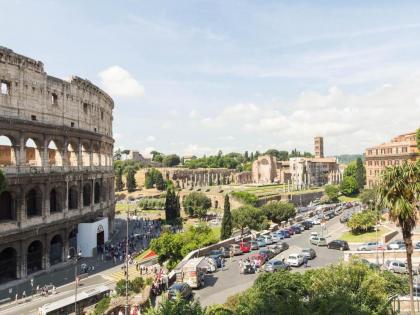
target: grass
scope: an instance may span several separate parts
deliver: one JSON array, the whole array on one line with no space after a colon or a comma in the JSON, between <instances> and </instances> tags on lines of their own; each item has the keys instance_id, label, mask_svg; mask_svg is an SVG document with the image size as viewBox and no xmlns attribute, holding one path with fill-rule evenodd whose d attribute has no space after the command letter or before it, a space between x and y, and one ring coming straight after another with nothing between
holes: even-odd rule
<instances>
[{"instance_id":1,"label":"grass","mask_svg":"<svg viewBox=\"0 0 420 315\"><path fill-rule=\"evenodd\" d=\"M339 239L344 240L350 243L357 243L376 242L378 238L379 242L382 236L390 231L390 230L384 227L383 227L378 231L377 235L375 231L361 234L354 234L350 231L343 233Z\"/></svg>"},{"instance_id":2,"label":"grass","mask_svg":"<svg viewBox=\"0 0 420 315\"><path fill-rule=\"evenodd\" d=\"M342 196L344 195L338 197L338 198L340 202L347 202L360 201L360 198L357 196L352 196L354 197L348 196Z\"/></svg>"},{"instance_id":3,"label":"grass","mask_svg":"<svg viewBox=\"0 0 420 315\"><path fill-rule=\"evenodd\" d=\"M217 238L218 239L220 239L221 227L219 226L217 227L212 227L212 230L213 232Z\"/></svg>"}]
</instances>

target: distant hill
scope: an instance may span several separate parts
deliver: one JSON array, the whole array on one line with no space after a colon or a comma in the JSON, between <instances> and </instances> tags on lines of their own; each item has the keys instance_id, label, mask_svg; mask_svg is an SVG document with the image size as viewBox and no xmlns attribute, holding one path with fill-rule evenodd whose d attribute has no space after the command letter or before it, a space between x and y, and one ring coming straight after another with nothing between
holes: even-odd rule
<instances>
[{"instance_id":1,"label":"distant hill","mask_svg":"<svg viewBox=\"0 0 420 315\"><path fill-rule=\"evenodd\" d=\"M360 157L362 160L363 162L364 160L364 156L361 154L342 154L344 155L339 155L335 156L338 160L339 163L343 164L347 164L352 161L355 160Z\"/></svg>"}]
</instances>

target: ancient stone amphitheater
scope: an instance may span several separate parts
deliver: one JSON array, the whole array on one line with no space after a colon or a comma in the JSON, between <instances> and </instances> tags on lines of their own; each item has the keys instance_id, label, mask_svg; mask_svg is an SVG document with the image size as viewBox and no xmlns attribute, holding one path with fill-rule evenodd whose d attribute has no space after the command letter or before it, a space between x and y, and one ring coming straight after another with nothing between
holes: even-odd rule
<instances>
[{"instance_id":1,"label":"ancient stone amphitheater","mask_svg":"<svg viewBox=\"0 0 420 315\"><path fill-rule=\"evenodd\" d=\"M6 189L0 194L0 284L16 279L21 279L65 261L74 254L77 248L77 227L80 222L94 222L100 219L107 218L107 230L111 231L114 217L114 176L112 164L113 144L112 131L113 111L114 103L110 96L87 80L76 77L66 81L50 76L46 73L42 62L15 53L9 49L0 46L0 166L7 179ZM103 234L98 228L98 245L104 241Z\"/></svg>"}]
</instances>

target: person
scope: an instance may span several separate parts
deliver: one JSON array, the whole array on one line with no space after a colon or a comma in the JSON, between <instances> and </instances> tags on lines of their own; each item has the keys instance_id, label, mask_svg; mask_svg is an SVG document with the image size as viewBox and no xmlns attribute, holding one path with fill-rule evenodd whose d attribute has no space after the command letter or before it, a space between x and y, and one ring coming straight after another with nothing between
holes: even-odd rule
<instances>
[{"instance_id":1,"label":"person","mask_svg":"<svg viewBox=\"0 0 420 315\"><path fill-rule=\"evenodd\" d=\"M307 256L304 256L303 259L304 267L307 268L308 259Z\"/></svg>"},{"instance_id":2,"label":"person","mask_svg":"<svg viewBox=\"0 0 420 315\"><path fill-rule=\"evenodd\" d=\"M23 291L22 296L23 299L27 298L26 297L26 291Z\"/></svg>"},{"instance_id":3,"label":"person","mask_svg":"<svg viewBox=\"0 0 420 315\"><path fill-rule=\"evenodd\" d=\"M221 261L221 269L224 270L224 259L222 256Z\"/></svg>"}]
</instances>

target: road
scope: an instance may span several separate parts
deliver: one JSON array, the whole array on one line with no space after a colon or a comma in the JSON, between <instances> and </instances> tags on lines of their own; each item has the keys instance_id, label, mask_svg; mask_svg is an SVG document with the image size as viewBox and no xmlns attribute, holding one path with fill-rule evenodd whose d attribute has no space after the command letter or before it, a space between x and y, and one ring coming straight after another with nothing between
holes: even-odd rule
<instances>
[{"instance_id":1,"label":"road","mask_svg":"<svg viewBox=\"0 0 420 315\"><path fill-rule=\"evenodd\" d=\"M239 260L246 258L249 254L233 257L231 262L227 258L227 268L223 271L219 271L213 274L207 275L205 281L205 288L195 291L195 298L200 300L201 304L205 306L213 304L221 304L225 302L228 297L245 290L252 286L253 283L258 276L258 273L254 274L248 274L244 275L239 273ZM337 250L331 250L325 247L319 247L309 244L308 239L311 232L315 231L321 234L321 226L315 226L311 229L305 231L301 234L295 235L290 238L285 240L289 245L289 249L279 254L275 259L282 259L292 253L298 253L304 248L313 247L317 254L315 259L308 262L308 268L316 268L325 266L331 264L336 263L343 258L343 253ZM329 242L336 238L341 234L342 226L339 221L338 216L327 222L324 234ZM304 266L292 269L293 272L305 270Z\"/></svg>"}]
</instances>

